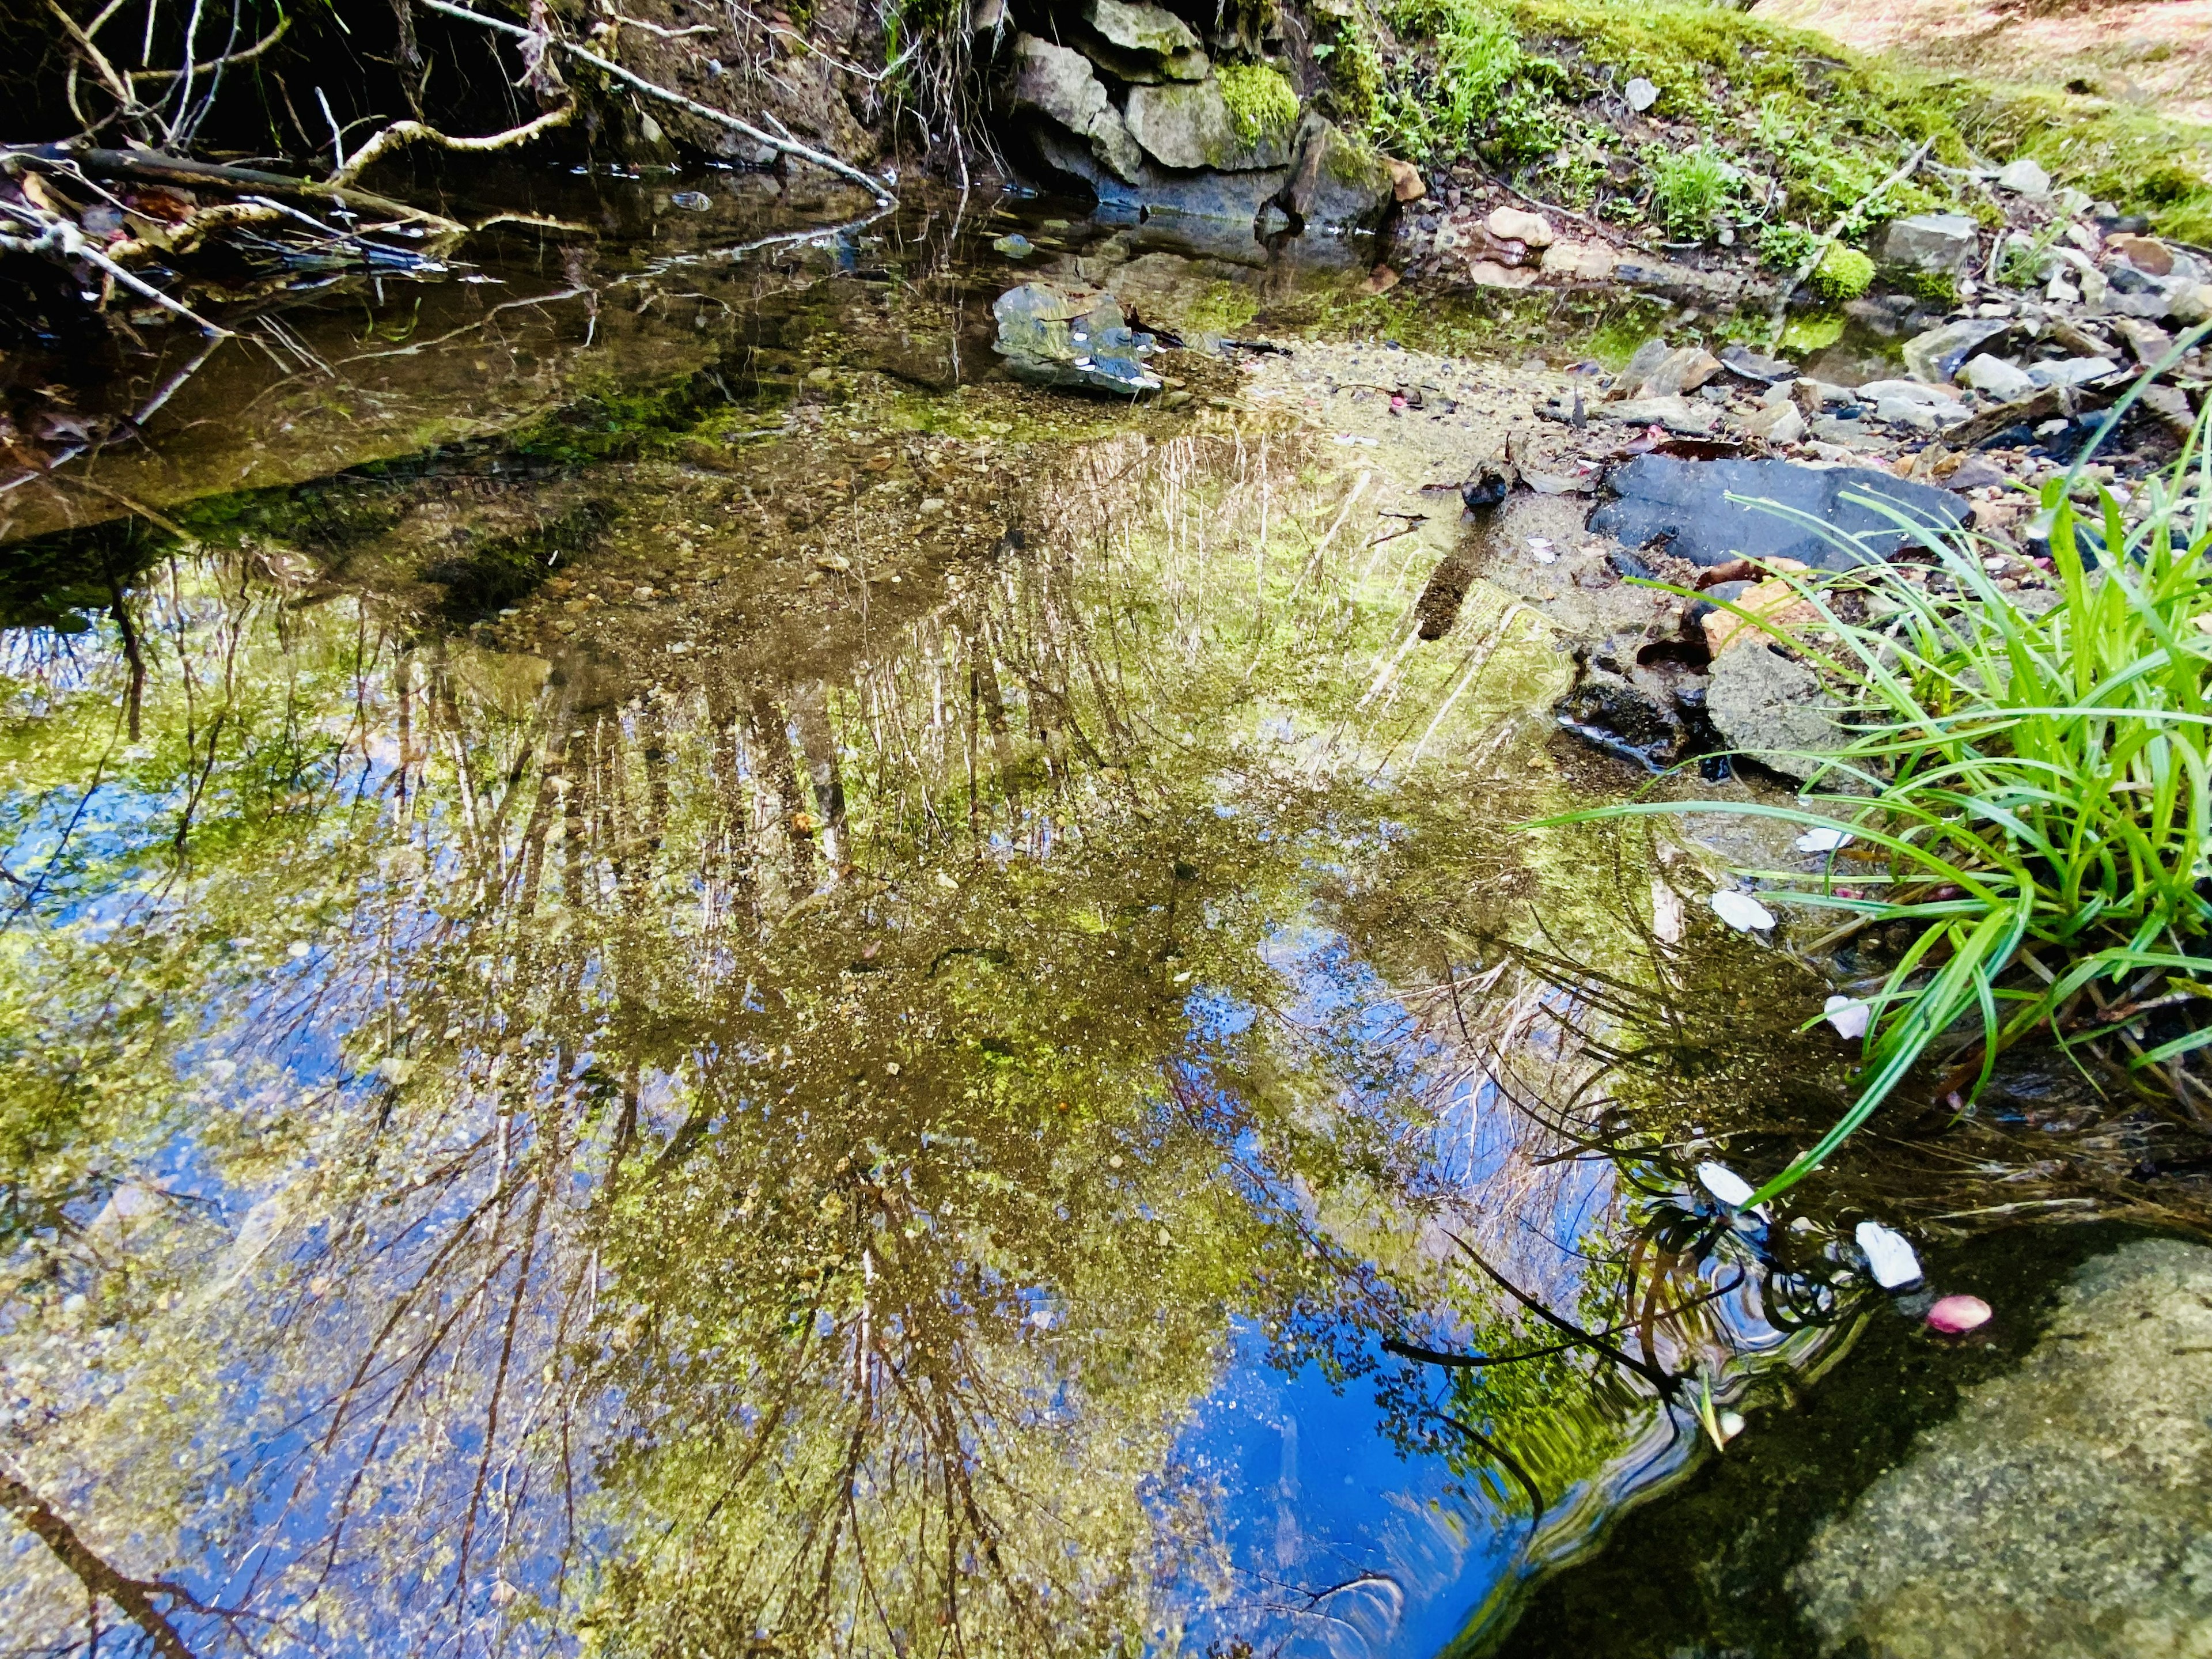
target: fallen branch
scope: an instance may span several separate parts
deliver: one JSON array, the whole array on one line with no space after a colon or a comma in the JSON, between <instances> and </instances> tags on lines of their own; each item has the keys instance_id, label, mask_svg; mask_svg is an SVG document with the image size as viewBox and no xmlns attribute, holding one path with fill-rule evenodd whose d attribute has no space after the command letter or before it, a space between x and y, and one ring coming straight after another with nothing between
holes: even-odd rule
<instances>
[{"instance_id":1,"label":"fallen branch","mask_svg":"<svg viewBox=\"0 0 2212 1659\"><path fill-rule=\"evenodd\" d=\"M34 236L13 236L0 232L0 249L62 260L80 259L150 302L189 321L210 336L226 337L231 332L209 321L110 258L106 252L94 246L73 221L24 205L0 203L0 211L36 228Z\"/></svg>"},{"instance_id":2,"label":"fallen branch","mask_svg":"<svg viewBox=\"0 0 2212 1659\"><path fill-rule=\"evenodd\" d=\"M329 179L330 185L341 188L349 184L370 165L391 152L420 142L456 152L484 153L513 148L566 124L576 111L573 98L532 120L501 132L481 137L452 137L412 118L394 121L373 136Z\"/></svg>"},{"instance_id":3,"label":"fallen branch","mask_svg":"<svg viewBox=\"0 0 2212 1659\"><path fill-rule=\"evenodd\" d=\"M740 118L659 85L565 37L552 36L550 43L564 53L647 95L681 108L699 118L734 131L772 149L805 160L858 184L884 202L892 199L893 192L888 184L834 156L789 137L776 136ZM520 40L541 43L549 38L530 28L477 12L451 0L419 0L426 8Z\"/></svg>"},{"instance_id":4,"label":"fallen branch","mask_svg":"<svg viewBox=\"0 0 2212 1659\"><path fill-rule=\"evenodd\" d=\"M0 164L10 160L59 172L104 177L125 177L193 190L215 190L240 194L260 194L320 202L336 201L350 210L424 222L447 234L458 234L466 228L420 208L347 185L334 185L314 179L149 152L96 149L73 149L59 143L0 146Z\"/></svg>"}]
</instances>

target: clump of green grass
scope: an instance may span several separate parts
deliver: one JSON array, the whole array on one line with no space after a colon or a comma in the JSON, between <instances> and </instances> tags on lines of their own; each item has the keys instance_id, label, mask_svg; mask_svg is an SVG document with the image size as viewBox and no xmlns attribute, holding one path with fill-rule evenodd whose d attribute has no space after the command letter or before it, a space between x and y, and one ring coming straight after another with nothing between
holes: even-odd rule
<instances>
[{"instance_id":1,"label":"clump of green grass","mask_svg":"<svg viewBox=\"0 0 2212 1659\"><path fill-rule=\"evenodd\" d=\"M1873 996L1853 1104L1829 1131L1759 1191L1760 1200L1786 1189L1822 1163L1917 1069L1938 1067L1930 1093L1961 1109L1972 1104L2004 1048L2039 1031L2067 1048L2089 1043L2178 1099L2200 1124L2212 1123L2212 1086L2185 1063L2212 1040L2212 459L2208 410L2169 476L2145 482L2149 510L2131 531L2107 491L2086 532L2068 497L2080 471L2045 488L2060 603L2039 616L2024 610L1984 571L1976 538L1917 532L1958 594L1939 599L1881 562L1839 575L1787 578L1818 611L1818 621L1791 630L1728 606L1818 669L1843 702L1848 741L1827 756L1795 807L1695 802L1638 803L1574 817L1718 811L1771 817L1845 833L1875 857L1869 872L1758 871L1767 900L1849 918L1816 951L1866 927L1902 925L1911 940ZM2089 537L2107 552L2095 570L2083 548Z\"/></svg>"},{"instance_id":2,"label":"clump of green grass","mask_svg":"<svg viewBox=\"0 0 2212 1659\"><path fill-rule=\"evenodd\" d=\"M1652 216L1677 240L1700 240L1711 234L1719 216L1736 198L1741 174L1720 149L1707 143L1683 152L1656 149L1648 156L1653 182Z\"/></svg>"},{"instance_id":3,"label":"clump of green grass","mask_svg":"<svg viewBox=\"0 0 2212 1659\"><path fill-rule=\"evenodd\" d=\"M1385 9L1389 22L1403 40L1429 41L1428 48L1387 67L1377 98L1370 136L1383 148L1419 160L1457 155L1481 146L1505 162L1527 159L1556 148L1565 134L1555 93L1558 65L1524 52L1510 17L1485 0L1395 0Z\"/></svg>"}]
</instances>

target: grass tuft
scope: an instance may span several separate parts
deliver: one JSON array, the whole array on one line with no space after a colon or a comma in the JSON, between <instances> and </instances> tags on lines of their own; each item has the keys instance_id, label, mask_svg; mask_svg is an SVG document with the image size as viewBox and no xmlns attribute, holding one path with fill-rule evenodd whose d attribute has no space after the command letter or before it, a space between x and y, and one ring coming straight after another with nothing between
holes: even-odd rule
<instances>
[{"instance_id":1,"label":"grass tuft","mask_svg":"<svg viewBox=\"0 0 2212 1659\"><path fill-rule=\"evenodd\" d=\"M2212 1126L2212 1085L2188 1062L2212 1037L2212 410L2207 410L2169 475L2144 481L2148 511L2130 529L2110 492L2099 491L2094 519L2080 520L2068 495L2081 471L2044 487L2059 602L2039 616L2022 608L1984 572L1978 538L1912 528L1957 594L1942 599L1881 562L1838 575L1786 576L1817 616L1795 629L1727 607L1815 666L1844 703L1849 741L1820 763L1796 807L1646 801L1573 815L1559 822L1645 814L1733 812L1848 832L1853 844L1814 878L1790 870L1751 872L1768 900L1847 919L1817 950L1869 927L1901 928L1907 943L1876 990L1851 1107L1826 1133L1759 1191L1763 1201L1816 1169L1915 1072L1936 1066L1931 1097L1969 1108L2006 1047L2039 1033L2067 1048L2087 1043L2146 1085L2172 1097L2200 1127ZM2177 343L2176 356L2211 333L2208 325Z\"/></svg>"}]
</instances>

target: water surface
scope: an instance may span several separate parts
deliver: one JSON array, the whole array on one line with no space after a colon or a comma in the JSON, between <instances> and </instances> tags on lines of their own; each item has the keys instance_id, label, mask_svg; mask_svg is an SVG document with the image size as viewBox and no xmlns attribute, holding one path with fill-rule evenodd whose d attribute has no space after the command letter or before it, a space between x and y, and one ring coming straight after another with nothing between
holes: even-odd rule
<instances>
[{"instance_id":1,"label":"water surface","mask_svg":"<svg viewBox=\"0 0 2212 1659\"><path fill-rule=\"evenodd\" d=\"M1164 359L1195 393L1188 414L1056 398L994 375L982 306L1011 276L981 249L1018 222L1055 258L1150 258L1232 325L1270 304L1335 305L1358 274L971 203L822 225L782 199L673 217L654 181L599 180L597 221L502 230L473 284L312 296L200 367L125 441L14 489L4 644L7 975L0 981L0 1463L16 1516L0 1601L27 1651L89 1650L93 1617L162 1653L1437 1654L1644 1485L1724 1437L1721 1413L1844 1329L1856 1281L1832 1229L1730 1218L1686 1181L1690 1162L1831 1103L1841 1050L1797 1030L1811 983L1753 943L1700 927L1691 958L1653 933L1712 877L1641 836L1517 827L1629 781L1562 742L1547 712L1571 667L1536 620L1479 582L1443 637L1419 642L1416 598L1463 533L1455 510L1415 526L1354 510L1359 456L1286 422L1246 416L1218 354Z\"/></svg>"}]
</instances>

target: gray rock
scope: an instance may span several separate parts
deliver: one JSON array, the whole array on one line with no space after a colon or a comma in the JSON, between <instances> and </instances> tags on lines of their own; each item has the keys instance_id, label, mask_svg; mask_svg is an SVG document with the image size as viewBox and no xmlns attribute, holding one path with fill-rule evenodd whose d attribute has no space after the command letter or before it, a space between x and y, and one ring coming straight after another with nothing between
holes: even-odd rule
<instances>
[{"instance_id":1,"label":"gray rock","mask_svg":"<svg viewBox=\"0 0 2212 1659\"><path fill-rule=\"evenodd\" d=\"M2144 1659L2203 1654L2212 1626L2212 1425L2206 1414L2212 1364L2212 1249L2179 1239L2140 1239L2081 1264L2063 1287L2043 1337L2018 1368L1967 1389L1954 1416L1917 1437L1910 1454L1816 1534L1791 1580L1824 1652L1848 1651L1881 1659Z\"/></svg>"},{"instance_id":2,"label":"gray rock","mask_svg":"<svg viewBox=\"0 0 2212 1659\"><path fill-rule=\"evenodd\" d=\"M1710 433L1719 422L1719 411L1710 405L1700 407L1679 396L1632 399L1600 405L1592 412L1603 418L1634 424L1659 424L1669 431L1686 435L1701 435Z\"/></svg>"},{"instance_id":3,"label":"gray rock","mask_svg":"<svg viewBox=\"0 0 2212 1659\"><path fill-rule=\"evenodd\" d=\"M1181 82L1131 88L1123 118L1131 137L1152 159L1169 167L1233 172L1281 168L1290 163L1296 130L1291 124L1263 131L1249 142L1237 131L1217 81L1211 77L1197 82Z\"/></svg>"},{"instance_id":4,"label":"gray rock","mask_svg":"<svg viewBox=\"0 0 2212 1659\"><path fill-rule=\"evenodd\" d=\"M1872 412L1874 419L1887 424L1902 426L1917 432L1931 434L1939 429L1942 423L1937 410L1930 404L1904 398L1885 398L1876 403Z\"/></svg>"},{"instance_id":5,"label":"gray rock","mask_svg":"<svg viewBox=\"0 0 2212 1659\"><path fill-rule=\"evenodd\" d=\"M1606 482L1617 498L1601 504L1589 515L1589 528L1637 548L1663 534L1673 537L1668 551L1705 567L1739 556L1795 558L1817 568L1842 569L1893 556L1911 539L1873 507L1850 497L1875 498L1921 522L1949 530L1963 524L1968 508L1949 492L1863 467L1819 468L1774 459L1688 461L1645 454L1614 468ZM1794 509L1851 541L1838 547L1798 520L1727 500L1731 495Z\"/></svg>"},{"instance_id":6,"label":"gray rock","mask_svg":"<svg viewBox=\"0 0 2212 1659\"><path fill-rule=\"evenodd\" d=\"M1722 652L1711 666L1705 707L1714 726L1732 749L1801 781L1811 776L1820 764L1820 757L1838 749L1847 738L1836 719L1837 706L1811 668L1774 650L1760 641L1746 641Z\"/></svg>"},{"instance_id":7,"label":"gray rock","mask_svg":"<svg viewBox=\"0 0 2212 1659\"><path fill-rule=\"evenodd\" d=\"M1163 382L1143 368L1142 360L1155 349L1152 336L1131 331L1117 299L1103 290L1032 283L1006 291L993 305L999 328L994 350L1006 358L1009 373L1031 384L1132 394L1160 388Z\"/></svg>"},{"instance_id":8,"label":"gray rock","mask_svg":"<svg viewBox=\"0 0 2212 1659\"><path fill-rule=\"evenodd\" d=\"M1632 110L1639 114L1651 108L1657 100L1660 92L1654 82L1642 76L1631 78L1624 88L1624 95Z\"/></svg>"},{"instance_id":9,"label":"gray rock","mask_svg":"<svg viewBox=\"0 0 2212 1659\"><path fill-rule=\"evenodd\" d=\"M1878 404L1887 399L1898 399L1932 406L1945 404L1955 404L1957 399L1939 387L1923 381L1891 379L1865 383L1856 389L1860 402Z\"/></svg>"},{"instance_id":10,"label":"gray rock","mask_svg":"<svg viewBox=\"0 0 2212 1659\"><path fill-rule=\"evenodd\" d=\"M1884 439L1871 429L1870 422L1862 420L1826 416L1814 419L1808 427L1809 434L1815 441L1872 453L1887 447Z\"/></svg>"},{"instance_id":11,"label":"gray rock","mask_svg":"<svg viewBox=\"0 0 2212 1659\"><path fill-rule=\"evenodd\" d=\"M2008 319L1961 319L1912 337L1903 344L1902 351L1907 368L1915 379L1937 384L1950 382L1966 357L1990 340L2008 331L2014 325Z\"/></svg>"},{"instance_id":12,"label":"gray rock","mask_svg":"<svg viewBox=\"0 0 2212 1659\"><path fill-rule=\"evenodd\" d=\"M2035 388L2033 381L2027 373L2002 359L1983 353L1966 361L1957 372L1957 379L1975 390L2001 401L2011 401L2028 396Z\"/></svg>"},{"instance_id":13,"label":"gray rock","mask_svg":"<svg viewBox=\"0 0 2212 1659\"><path fill-rule=\"evenodd\" d=\"M1644 399L1678 397L1703 386L1722 371L1723 362L1700 348L1686 346L1667 354L1650 369L1636 395Z\"/></svg>"},{"instance_id":14,"label":"gray rock","mask_svg":"<svg viewBox=\"0 0 2212 1659\"><path fill-rule=\"evenodd\" d=\"M1555 717L1570 731L1601 749L1658 771L1676 763L1693 750L1695 735L1681 717L1674 696L1660 687L1642 685L1622 675L1589 665L1577 684L1554 708Z\"/></svg>"},{"instance_id":15,"label":"gray rock","mask_svg":"<svg viewBox=\"0 0 2212 1659\"><path fill-rule=\"evenodd\" d=\"M1803 416L1792 402L1786 401L1764 407L1744 421L1743 427L1747 434L1778 446L1796 443L1806 434L1807 428Z\"/></svg>"},{"instance_id":16,"label":"gray rock","mask_svg":"<svg viewBox=\"0 0 2212 1659\"><path fill-rule=\"evenodd\" d=\"M1384 159L1317 115L1309 114L1300 126L1297 159L1292 167L1285 200L1307 228L1370 227L1379 221L1394 199L1394 174Z\"/></svg>"},{"instance_id":17,"label":"gray rock","mask_svg":"<svg viewBox=\"0 0 2212 1659\"><path fill-rule=\"evenodd\" d=\"M2098 356L2070 358L2056 362L2030 364L2026 372L2028 378L2036 386L2077 386L2117 373L2119 366L2110 358Z\"/></svg>"},{"instance_id":18,"label":"gray rock","mask_svg":"<svg viewBox=\"0 0 2212 1659\"><path fill-rule=\"evenodd\" d=\"M1731 373L1758 384L1769 386L1795 379L1798 372L1795 366L1784 361L1753 353L1746 347L1739 343L1725 346L1719 354L1719 362Z\"/></svg>"},{"instance_id":19,"label":"gray rock","mask_svg":"<svg viewBox=\"0 0 2212 1659\"><path fill-rule=\"evenodd\" d=\"M2023 157L2008 163L1996 173L1996 182L1999 187L2017 194L2039 197L2047 195L2051 191L2051 180L2047 172L2033 160Z\"/></svg>"},{"instance_id":20,"label":"gray rock","mask_svg":"<svg viewBox=\"0 0 2212 1659\"><path fill-rule=\"evenodd\" d=\"M1201 222L1227 239L1249 242L1257 215L1280 194L1289 179L1288 168L1231 173L1176 173L1142 161L1133 182L1123 180L1099 164L1088 147L1047 128L1033 135L1036 150L1047 170L1079 181L1091 190L1103 212L1158 215Z\"/></svg>"},{"instance_id":21,"label":"gray rock","mask_svg":"<svg viewBox=\"0 0 2212 1659\"><path fill-rule=\"evenodd\" d=\"M1625 397L1629 391L1642 386L1650 374L1670 354L1671 349L1662 337L1655 337L1643 342L1632 355L1619 377L1617 384Z\"/></svg>"},{"instance_id":22,"label":"gray rock","mask_svg":"<svg viewBox=\"0 0 2212 1659\"><path fill-rule=\"evenodd\" d=\"M1052 123L1083 143L1099 165L1125 182L1133 182L1139 174L1143 157L1120 114L1115 111L1089 60L1081 54L1024 33L1014 42L1013 71L1007 94L1012 110Z\"/></svg>"},{"instance_id":23,"label":"gray rock","mask_svg":"<svg viewBox=\"0 0 2212 1659\"><path fill-rule=\"evenodd\" d=\"M1876 246L1876 258L1881 264L1918 271L1955 274L1964 270L1974 259L1978 245L1978 228L1973 218L1961 214L1932 213L1910 216L1890 221L1884 228Z\"/></svg>"},{"instance_id":24,"label":"gray rock","mask_svg":"<svg viewBox=\"0 0 2212 1659\"><path fill-rule=\"evenodd\" d=\"M1945 488L1960 492L1995 486L2002 487L2009 482L2008 475L1992 461L1981 455L1969 455L1945 480Z\"/></svg>"},{"instance_id":25,"label":"gray rock","mask_svg":"<svg viewBox=\"0 0 2212 1659\"><path fill-rule=\"evenodd\" d=\"M1198 37L1183 21L1159 5L1120 0L1086 0L1079 15L1105 49L1099 56L1109 70L1124 79L1203 80L1211 68Z\"/></svg>"},{"instance_id":26,"label":"gray rock","mask_svg":"<svg viewBox=\"0 0 2212 1659\"><path fill-rule=\"evenodd\" d=\"M2165 294L2166 319L2185 325L2191 325L2212 319L2212 283L2176 280L2169 283Z\"/></svg>"}]
</instances>

